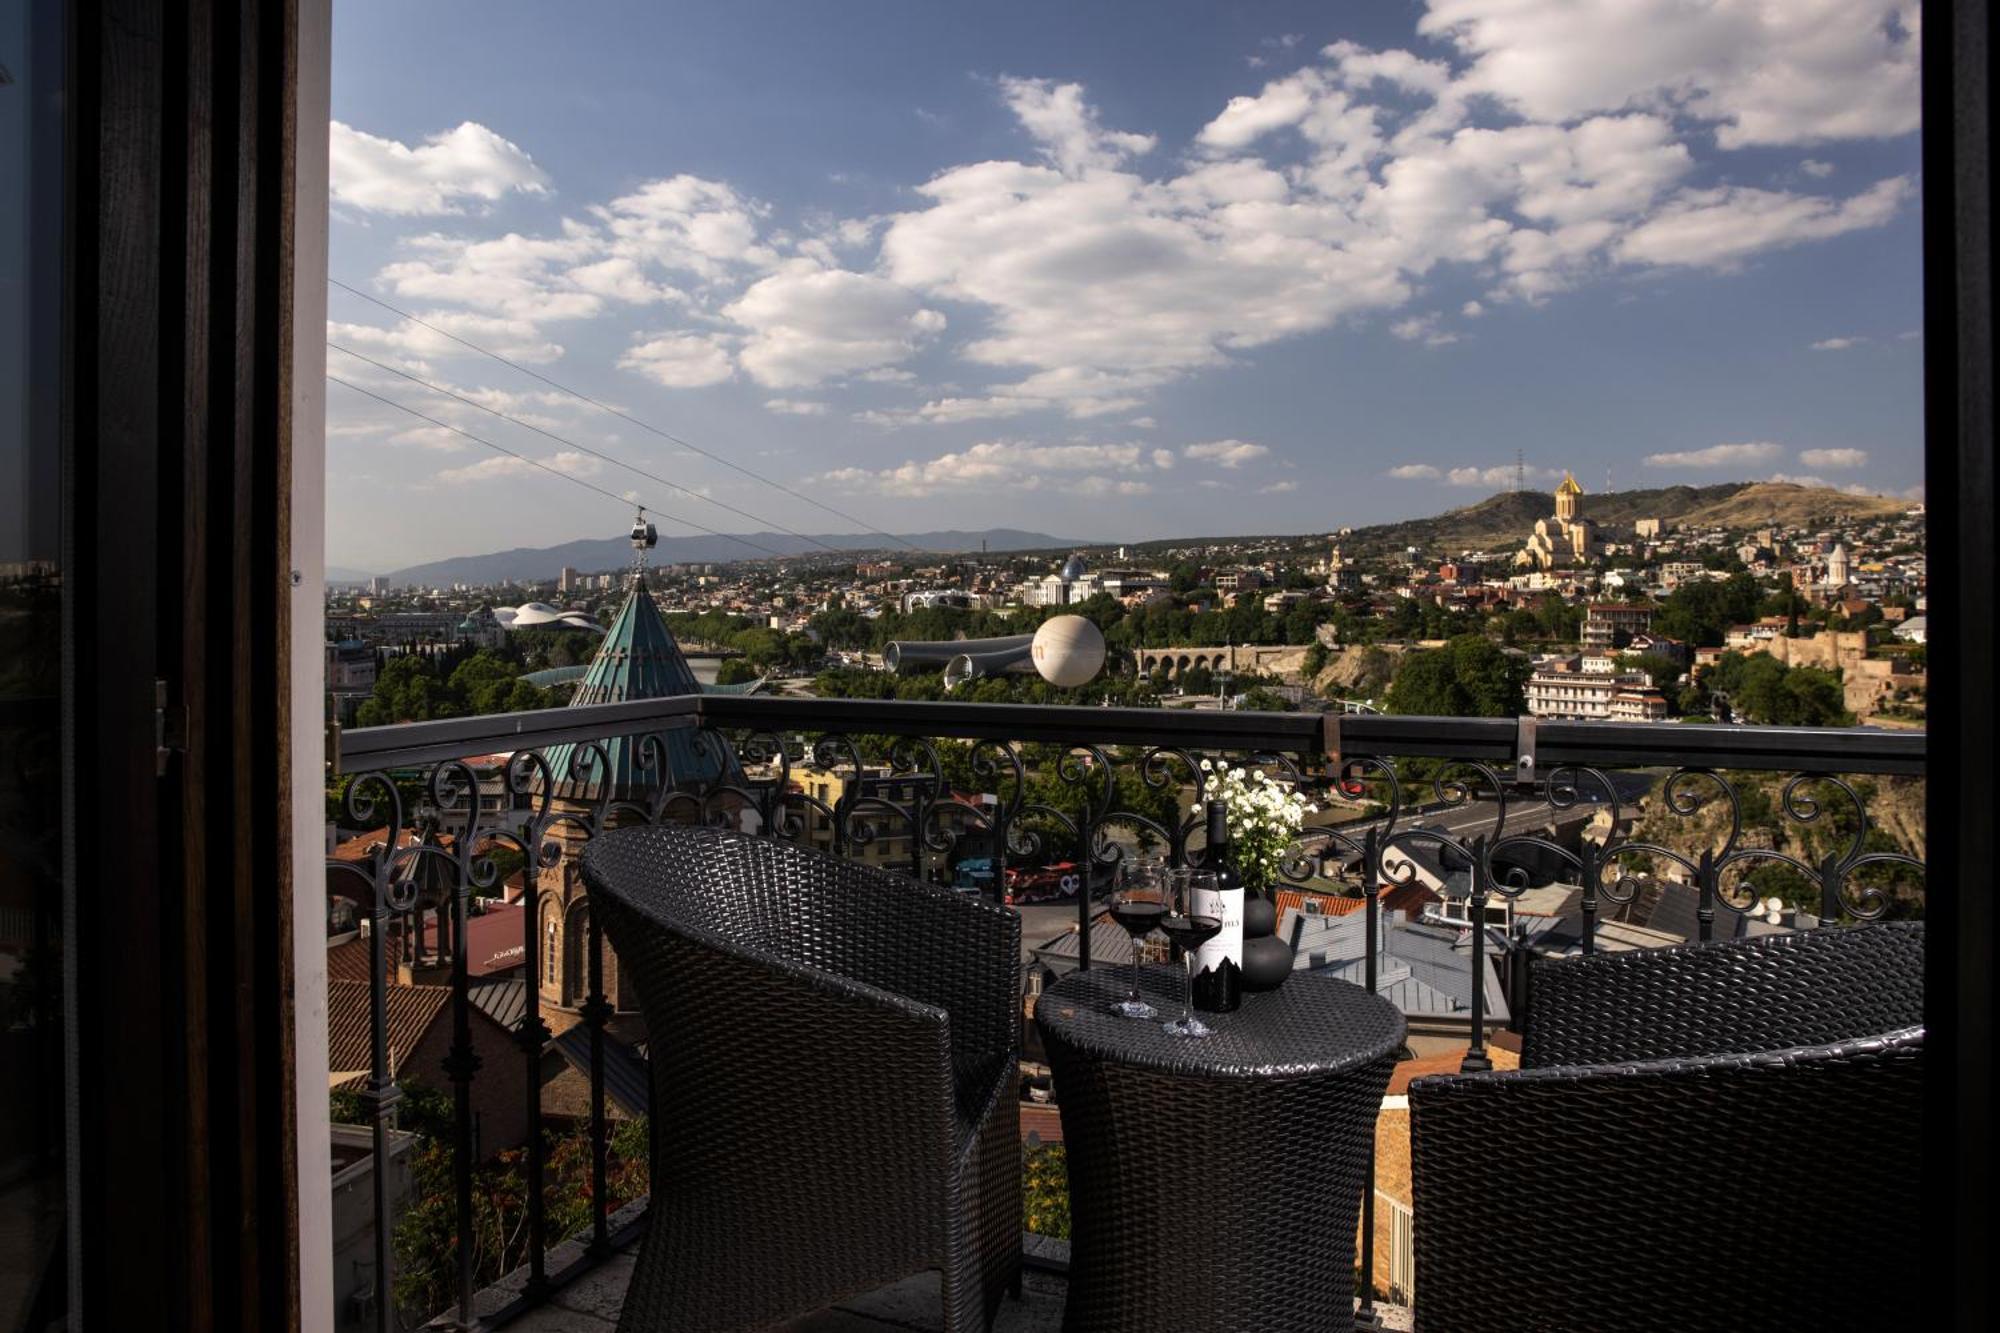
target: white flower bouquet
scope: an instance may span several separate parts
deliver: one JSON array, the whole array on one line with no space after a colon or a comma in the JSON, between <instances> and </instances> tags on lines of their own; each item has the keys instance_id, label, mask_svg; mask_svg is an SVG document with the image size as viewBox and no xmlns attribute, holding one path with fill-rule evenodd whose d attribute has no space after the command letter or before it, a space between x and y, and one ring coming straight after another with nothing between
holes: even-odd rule
<instances>
[{"instance_id":1,"label":"white flower bouquet","mask_svg":"<svg viewBox=\"0 0 2000 1333\"><path fill-rule=\"evenodd\" d=\"M1319 809L1299 792L1260 769L1203 758L1199 768L1209 776L1207 797L1224 803L1234 868L1246 888L1266 892L1277 880L1287 847L1300 834L1305 818Z\"/></svg>"}]
</instances>

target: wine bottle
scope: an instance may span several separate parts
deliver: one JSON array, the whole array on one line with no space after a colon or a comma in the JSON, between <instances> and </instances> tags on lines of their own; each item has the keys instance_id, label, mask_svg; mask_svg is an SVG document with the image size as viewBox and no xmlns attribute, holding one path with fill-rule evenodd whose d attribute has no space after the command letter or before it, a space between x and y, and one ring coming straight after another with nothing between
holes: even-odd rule
<instances>
[{"instance_id":1,"label":"wine bottle","mask_svg":"<svg viewBox=\"0 0 2000 1333\"><path fill-rule=\"evenodd\" d=\"M1220 931L1196 950L1192 994L1193 1008L1210 1013L1234 1011L1240 1005L1245 891L1232 866L1225 806L1221 801L1209 801L1206 808L1207 846L1203 868L1215 872L1215 889L1202 892L1195 906L1197 915L1216 917L1223 924Z\"/></svg>"}]
</instances>

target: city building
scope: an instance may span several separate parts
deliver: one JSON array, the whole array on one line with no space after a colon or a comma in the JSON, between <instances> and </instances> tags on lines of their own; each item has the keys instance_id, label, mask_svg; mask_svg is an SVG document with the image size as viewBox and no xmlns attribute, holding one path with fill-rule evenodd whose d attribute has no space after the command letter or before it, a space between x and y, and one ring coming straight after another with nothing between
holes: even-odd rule
<instances>
[{"instance_id":1,"label":"city building","mask_svg":"<svg viewBox=\"0 0 2000 1333\"><path fill-rule=\"evenodd\" d=\"M1587 649L1606 650L1624 648L1636 637L1650 630L1654 608L1620 603L1592 603L1587 606L1581 633L1583 646Z\"/></svg>"},{"instance_id":2,"label":"city building","mask_svg":"<svg viewBox=\"0 0 2000 1333\"><path fill-rule=\"evenodd\" d=\"M1589 563L1598 554L1600 543L1595 522L1580 515L1580 503L1584 490L1567 471L1554 493L1556 513L1553 519L1538 519L1526 546L1514 559L1518 567L1546 570Z\"/></svg>"},{"instance_id":3,"label":"city building","mask_svg":"<svg viewBox=\"0 0 2000 1333\"><path fill-rule=\"evenodd\" d=\"M1663 720L1669 712L1665 696L1654 688L1646 673L1619 671L1615 657L1588 653L1577 656L1551 659L1538 663L1525 688L1528 714L1538 717L1583 720Z\"/></svg>"}]
</instances>

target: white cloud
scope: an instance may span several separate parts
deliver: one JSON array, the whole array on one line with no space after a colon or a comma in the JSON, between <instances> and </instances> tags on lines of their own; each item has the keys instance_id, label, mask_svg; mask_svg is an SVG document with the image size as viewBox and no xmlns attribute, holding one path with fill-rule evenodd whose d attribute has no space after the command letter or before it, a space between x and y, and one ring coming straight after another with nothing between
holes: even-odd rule
<instances>
[{"instance_id":1,"label":"white cloud","mask_svg":"<svg viewBox=\"0 0 2000 1333\"><path fill-rule=\"evenodd\" d=\"M1833 164L1822 160L1806 159L1800 162L1799 169L1803 174L1816 179L1823 179L1833 175L1836 169Z\"/></svg>"},{"instance_id":2,"label":"white cloud","mask_svg":"<svg viewBox=\"0 0 2000 1333\"><path fill-rule=\"evenodd\" d=\"M512 192L539 195L548 193L548 178L524 150L482 125L466 121L453 130L431 135L415 147L360 131L337 120L330 123L330 186L333 203L371 212L395 215L459 213L469 204L490 205Z\"/></svg>"},{"instance_id":3,"label":"white cloud","mask_svg":"<svg viewBox=\"0 0 2000 1333\"><path fill-rule=\"evenodd\" d=\"M1233 439L1199 443L1185 446L1181 453L1191 460L1210 462L1226 469L1238 469L1246 464L1268 456L1270 452L1269 446Z\"/></svg>"},{"instance_id":4,"label":"white cloud","mask_svg":"<svg viewBox=\"0 0 2000 1333\"><path fill-rule=\"evenodd\" d=\"M712 385L728 380L733 375L733 365L727 345L715 336L677 332L657 335L636 342L618 359L619 368L636 371L664 386L672 388L692 388Z\"/></svg>"},{"instance_id":5,"label":"white cloud","mask_svg":"<svg viewBox=\"0 0 2000 1333\"><path fill-rule=\"evenodd\" d=\"M1048 159L1065 174L1076 175L1091 169L1112 168L1134 155L1150 152L1158 141L1151 135L1104 130L1094 107L1086 102L1082 86L1075 83L1058 84L1050 80L1004 77L998 82L1005 101Z\"/></svg>"},{"instance_id":6,"label":"white cloud","mask_svg":"<svg viewBox=\"0 0 2000 1333\"><path fill-rule=\"evenodd\" d=\"M684 272L705 280L716 280L743 266L764 267L777 263L777 253L760 238L761 221L769 212L768 206L743 196L726 183L682 174L645 183L637 190L591 210L608 232L611 251L633 261Z\"/></svg>"},{"instance_id":7,"label":"white cloud","mask_svg":"<svg viewBox=\"0 0 2000 1333\"><path fill-rule=\"evenodd\" d=\"M471 349L436 330L441 330L516 361L539 364L551 362L563 355L563 346L540 336L533 322L450 310L420 312L421 323L402 319L389 327L328 321L328 340L371 355L395 357L407 363L479 355Z\"/></svg>"},{"instance_id":8,"label":"white cloud","mask_svg":"<svg viewBox=\"0 0 2000 1333\"><path fill-rule=\"evenodd\" d=\"M1699 450L1659 452L1647 455L1644 461L1648 466L1686 468L1720 468L1767 462L1784 453L1782 446L1769 442L1719 443Z\"/></svg>"},{"instance_id":9,"label":"white cloud","mask_svg":"<svg viewBox=\"0 0 2000 1333\"><path fill-rule=\"evenodd\" d=\"M1821 351L1835 351L1852 349L1868 340L1862 336L1840 336L1823 339L1810 344L1810 350Z\"/></svg>"},{"instance_id":10,"label":"white cloud","mask_svg":"<svg viewBox=\"0 0 2000 1333\"><path fill-rule=\"evenodd\" d=\"M1756 253L1881 225L1891 219L1912 192L1912 183L1904 176L1882 180L1859 195L1843 200L1742 187L1688 190L1620 241L1617 254L1625 261L1642 264L1729 267Z\"/></svg>"},{"instance_id":11,"label":"white cloud","mask_svg":"<svg viewBox=\"0 0 2000 1333\"><path fill-rule=\"evenodd\" d=\"M1393 478L1405 480L1435 480L1441 477L1440 469L1427 463L1400 464L1389 469L1387 475Z\"/></svg>"},{"instance_id":12,"label":"white cloud","mask_svg":"<svg viewBox=\"0 0 2000 1333\"><path fill-rule=\"evenodd\" d=\"M1629 107L1661 107L1713 124L1721 148L1890 137L1914 131L1918 124L1917 5L1911 0L1713 0L1692 4L1684 0L1430 0L1418 31L1447 40L1473 62L1461 81L1467 94L1486 93L1534 119L1557 122Z\"/></svg>"},{"instance_id":13,"label":"white cloud","mask_svg":"<svg viewBox=\"0 0 2000 1333\"><path fill-rule=\"evenodd\" d=\"M827 472L815 480L839 489L915 498L946 492L981 490L1039 491L1046 485L1073 494L1140 494L1149 488L1142 476L1118 475L1146 472L1152 453L1135 444L1047 444L1005 440L978 443L966 449L879 470L851 467Z\"/></svg>"},{"instance_id":14,"label":"white cloud","mask_svg":"<svg viewBox=\"0 0 2000 1333\"><path fill-rule=\"evenodd\" d=\"M1848 495L1865 496L1878 494L1874 489L1858 483L1837 483L1815 475L1798 475L1782 473L1775 473L1766 479L1770 482L1816 488L1837 490Z\"/></svg>"},{"instance_id":15,"label":"white cloud","mask_svg":"<svg viewBox=\"0 0 2000 1333\"><path fill-rule=\"evenodd\" d=\"M1440 318L1436 313L1411 316L1391 324L1390 329L1393 336L1403 341L1421 341L1427 346L1443 346L1459 341L1460 334L1441 327Z\"/></svg>"},{"instance_id":16,"label":"white cloud","mask_svg":"<svg viewBox=\"0 0 2000 1333\"><path fill-rule=\"evenodd\" d=\"M1136 429L1142 429L1149 430L1157 428L1158 423L1155 418L1148 416L1140 416L1130 420L1127 424Z\"/></svg>"},{"instance_id":17,"label":"white cloud","mask_svg":"<svg viewBox=\"0 0 2000 1333\"><path fill-rule=\"evenodd\" d=\"M1257 494L1285 494L1295 492L1298 488L1298 482L1290 480L1281 480L1259 488Z\"/></svg>"},{"instance_id":18,"label":"white cloud","mask_svg":"<svg viewBox=\"0 0 2000 1333\"><path fill-rule=\"evenodd\" d=\"M1843 470L1866 466L1869 461L1869 454L1864 450L1856 448L1811 448L1801 450L1798 455L1801 462L1808 467Z\"/></svg>"},{"instance_id":19,"label":"white cloud","mask_svg":"<svg viewBox=\"0 0 2000 1333\"><path fill-rule=\"evenodd\" d=\"M871 370L906 359L945 327L945 316L922 306L908 290L878 276L820 267L807 260L796 260L751 286L721 313L749 330L740 358L744 370L761 385L777 388L811 386L840 375Z\"/></svg>"},{"instance_id":20,"label":"white cloud","mask_svg":"<svg viewBox=\"0 0 2000 1333\"><path fill-rule=\"evenodd\" d=\"M1500 488L1511 486L1515 476L1515 470L1512 466L1499 465L1487 467L1463 466L1451 468L1444 478L1453 486Z\"/></svg>"},{"instance_id":21,"label":"white cloud","mask_svg":"<svg viewBox=\"0 0 2000 1333\"><path fill-rule=\"evenodd\" d=\"M1461 309L1462 316L1469 319L1476 319L1484 315L1485 309L1481 302L1474 300L1468 300Z\"/></svg>"},{"instance_id":22,"label":"white cloud","mask_svg":"<svg viewBox=\"0 0 2000 1333\"><path fill-rule=\"evenodd\" d=\"M804 416L824 416L830 410L825 402L775 398L771 398L764 403L765 410L781 415Z\"/></svg>"},{"instance_id":23,"label":"white cloud","mask_svg":"<svg viewBox=\"0 0 2000 1333\"><path fill-rule=\"evenodd\" d=\"M502 455L488 458L467 466L440 471L436 476L439 481L450 483L478 481L517 476L544 475L541 466L524 458ZM603 462L594 456L571 450L564 450L538 463L559 472L577 476L593 476L602 470Z\"/></svg>"}]
</instances>

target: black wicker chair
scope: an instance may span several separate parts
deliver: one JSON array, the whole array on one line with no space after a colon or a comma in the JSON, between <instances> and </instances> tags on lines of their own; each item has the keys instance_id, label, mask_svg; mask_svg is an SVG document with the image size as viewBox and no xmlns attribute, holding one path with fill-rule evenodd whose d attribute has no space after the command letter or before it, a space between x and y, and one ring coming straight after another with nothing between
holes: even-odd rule
<instances>
[{"instance_id":1,"label":"black wicker chair","mask_svg":"<svg viewBox=\"0 0 2000 1333\"><path fill-rule=\"evenodd\" d=\"M1416 1319L1424 1333L1539 1330L1842 1329L1909 1327L1915 1302L1906 1261L1920 1234L1918 1188L1923 1036L1923 936L1921 924L1884 924L1535 963L1519 1072L1426 1077L1411 1084Z\"/></svg>"},{"instance_id":2,"label":"black wicker chair","mask_svg":"<svg viewBox=\"0 0 2000 1333\"><path fill-rule=\"evenodd\" d=\"M1022 1218L1017 1075L1019 919L1007 911L952 891L769 840L716 830L657 825L609 832L590 842L580 861L594 910L640 1000L652 1049L652 1190L649 1228L626 1297L620 1329L686 1332L761 1328L931 1268L941 1271L947 1329L986 1329L1002 1295L1019 1281Z\"/></svg>"}]
</instances>

